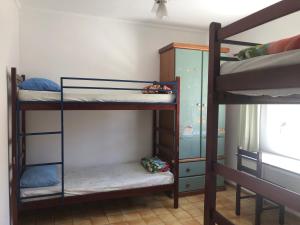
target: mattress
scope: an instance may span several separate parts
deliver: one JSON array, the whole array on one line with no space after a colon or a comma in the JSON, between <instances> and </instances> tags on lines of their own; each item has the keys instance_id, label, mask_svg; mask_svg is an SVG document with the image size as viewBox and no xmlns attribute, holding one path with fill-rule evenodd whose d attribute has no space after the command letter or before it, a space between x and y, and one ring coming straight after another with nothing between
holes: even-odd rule
<instances>
[{"instance_id":1,"label":"mattress","mask_svg":"<svg viewBox=\"0 0 300 225\"><path fill-rule=\"evenodd\" d=\"M149 103L173 103L175 100L175 94L145 94L133 92L104 93L90 92L89 93L83 92L65 92L64 95L64 101L87 102L126 102ZM18 90L18 96L19 100L24 101L43 101L47 102L56 101L60 101L60 92L39 91L23 90Z\"/></svg>"},{"instance_id":2,"label":"mattress","mask_svg":"<svg viewBox=\"0 0 300 225\"><path fill-rule=\"evenodd\" d=\"M143 168L137 161L133 163L129 163L110 165L104 165L97 167L67 170L65 172L65 187L64 191L66 196L72 196L90 194L100 192L107 192L111 191L122 190L145 187L170 184L174 183L174 175L170 172L150 173ZM30 188L22 188L20 193L22 197L29 197L41 195L57 193L61 191L61 184L52 187Z\"/></svg>"},{"instance_id":3,"label":"mattress","mask_svg":"<svg viewBox=\"0 0 300 225\"><path fill-rule=\"evenodd\" d=\"M256 57L250 59L234 62L226 62L221 65L220 75L224 75L242 72L263 69L274 68L292 65L300 65L300 49L296 49L298 50L293 50L276 54L268 55L264 56ZM285 96L297 94L300 94L300 88L290 88L288 89L279 89L257 90L252 90L240 91L230 92L233 93L246 95L257 96L262 95L275 96L273 97L280 96Z\"/></svg>"}]
</instances>

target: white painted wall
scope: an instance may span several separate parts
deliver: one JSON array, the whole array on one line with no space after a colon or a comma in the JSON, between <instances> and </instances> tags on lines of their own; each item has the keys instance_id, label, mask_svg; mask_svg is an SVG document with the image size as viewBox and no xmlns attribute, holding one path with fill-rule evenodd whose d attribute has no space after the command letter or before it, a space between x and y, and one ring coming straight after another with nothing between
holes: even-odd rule
<instances>
[{"instance_id":1,"label":"white painted wall","mask_svg":"<svg viewBox=\"0 0 300 225\"><path fill-rule=\"evenodd\" d=\"M1 31L0 52L0 102L1 106L0 109L0 200L0 224L9 225L9 198L8 185L9 187L8 178L8 124L7 120L8 116L7 111L8 111L7 104L7 76L11 66L18 66L19 52L19 29L18 8L14 0L2 0L0 10L0 27Z\"/></svg>"},{"instance_id":2,"label":"white painted wall","mask_svg":"<svg viewBox=\"0 0 300 225\"><path fill-rule=\"evenodd\" d=\"M77 76L88 77L148 80L159 80L159 58L158 49L174 41L181 42L205 43L207 39L207 33L193 30L184 30L172 27L148 25L104 18L51 11L28 9L22 9L21 18L21 71L26 74L48 78L58 81L60 76ZM75 112L67 112L65 124L66 134L66 159L67 167L83 167L97 165L140 160L140 158L151 153L152 139L151 129L152 125L152 114L149 110L140 112L134 111L79 111ZM40 138L28 139L28 162L41 162L55 159L55 151L58 155L59 139L53 138ZM51 131L59 128L59 113L47 112L45 113L31 113L28 117L28 130L33 131L43 130L48 127Z\"/></svg>"},{"instance_id":3,"label":"white painted wall","mask_svg":"<svg viewBox=\"0 0 300 225\"><path fill-rule=\"evenodd\" d=\"M245 32L237 36L236 39L239 40L262 43L266 43L271 41L275 41L282 38L290 37L294 35L299 34L300 16L300 12L298 12L285 17L251 30L252 31ZM231 167L236 168L236 159L235 155L238 142L238 132L239 110L239 106L235 105L227 105L226 122L226 164ZM300 192L300 176L296 177L294 175L285 173L285 172L271 168L265 168L265 176L270 179L279 184L298 192Z\"/></svg>"}]
</instances>

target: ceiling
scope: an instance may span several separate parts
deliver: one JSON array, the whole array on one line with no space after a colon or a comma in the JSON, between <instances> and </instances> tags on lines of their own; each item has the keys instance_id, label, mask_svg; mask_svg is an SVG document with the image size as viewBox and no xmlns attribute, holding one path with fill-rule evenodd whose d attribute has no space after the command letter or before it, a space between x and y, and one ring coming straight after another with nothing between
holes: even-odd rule
<instances>
[{"instance_id":1,"label":"ceiling","mask_svg":"<svg viewBox=\"0 0 300 225\"><path fill-rule=\"evenodd\" d=\"M170 15L162 20L156 19L155 15L150 12L153 6L154 0L19 0L23 8L24 7L29 7L53 10L77 13L105 17L151 23L185 27L200 29L207 29L210 22L215 21L223 24L227 24L279 1L280 0L168 0L167 6L169 14Z\"/></svg>"}]
</instances>

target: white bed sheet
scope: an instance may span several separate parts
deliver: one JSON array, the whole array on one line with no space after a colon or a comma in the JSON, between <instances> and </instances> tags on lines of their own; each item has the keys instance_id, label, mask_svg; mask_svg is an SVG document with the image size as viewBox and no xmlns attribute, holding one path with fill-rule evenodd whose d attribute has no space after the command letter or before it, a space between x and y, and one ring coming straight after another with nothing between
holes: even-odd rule
<instances>
[{"instance_id":1,"label":"white bed sheet","mask_svg":"<svg viewBox=\"0 0 300 225\"><path fill-rule=\"evenodd\" d=\"M175 100L175 94L147 94L127 92L109 93L95 93L89 92L91 93L77 92L66 92L64 95L64 101L87 102L129 102L162 103L173 103ZM24 101L60 101L60 92L39 91L23 90L18 90L18 96L19 100Z\"/></svg>"},{"instance_id":2,"label":"white bed sheet","mask_svg":"<svg viewBox=\"0 0 300 225\"><path fill-rule=\"evenodd\" d=\"M220 75L223 75L241 72L257 70L265 68L274 68L291 65L300 65L300 49L296 49L298 50L293 50L281 53L269 55L264 56L256 57L250 59L234 62L226 62L221 65ZM288 89L279 89L257 90L252 90L240 91L230 92L232 93L255 96L266 95L275 97L280 96L287 96L291 95L300 94L300 88L290 88ZM299 73L300 76L300 70Z\"/></svg>"},{"instance_id":3,"label":"white bed sheet","mask_svg":"<svg viewBox=\"0 0 300 225\"><path fill-rule=\"evenodd\" d=\"M65 172L65 195L67 196L82 195L95 193L129 189L135 188L148 187L152 186L170 184L174 183L174 175L170 172L150 173L143 168L137 161L133 163L129 163L110 165L103 165L98 167L90 168L67 170ZM21 188L21 197L28 197L56 193L61 191L61 185L60 184L51 187L33 188Z\"/></svg>"}]
</instances>

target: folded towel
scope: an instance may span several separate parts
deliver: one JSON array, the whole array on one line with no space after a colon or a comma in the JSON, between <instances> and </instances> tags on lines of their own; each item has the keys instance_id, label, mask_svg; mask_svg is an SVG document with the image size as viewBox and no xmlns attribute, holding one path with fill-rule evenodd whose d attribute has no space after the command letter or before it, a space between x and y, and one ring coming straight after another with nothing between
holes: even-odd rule
<instances>
[{"instance_id":1,"label":"folded towel","mask_svg":"<svg viewBox=\"0 0 300 225\"><path fill-rule=\"evenodd\" d=\"M237 54L236 55L239 60L243 60L255 57L279 53L291 50L300 49L300 33L299 35L289 38L288 38L273 42L248 48L242 50Z\"/></svg>"},{"instance_id":2,"label":"folded towel","mask_svg":"<svg viewBox=\"0 0 300 225\"><path fill-rule=\"evenodd\" d=\"M162 172L166 172L170 170L170 167L168 163L161 160L157 157L149 157L151 158L144 157L146 158L142 158L141 161L142 166L148 171L152 173Z\"/></svg>"}]
</instances>

